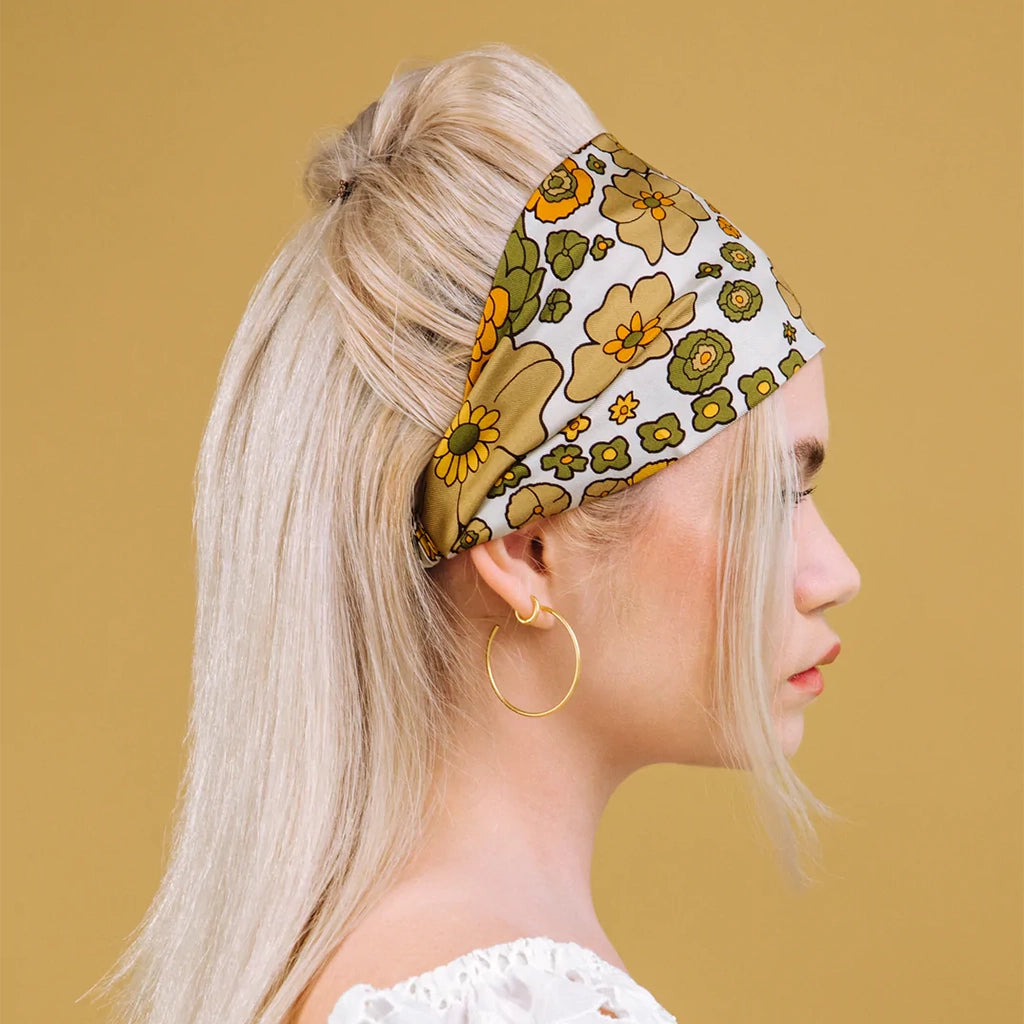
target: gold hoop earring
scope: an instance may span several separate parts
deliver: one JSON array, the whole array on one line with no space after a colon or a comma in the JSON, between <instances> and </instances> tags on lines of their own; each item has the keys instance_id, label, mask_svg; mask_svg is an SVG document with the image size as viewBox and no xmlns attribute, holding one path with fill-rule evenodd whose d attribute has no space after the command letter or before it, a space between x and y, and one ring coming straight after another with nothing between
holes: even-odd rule
<instances>
[{"instance_id":1,"label":"gold hoop earring","mask_svg":"<svg viewBox=\"0 0 1024 1024\"><path fill-rule=\"evenodd\" d=\"M533 712L524 710L511 703L501 694L494 677L490 660L490 655L493 639L500 627L496 624L492 629L488 641L485 656L486 667L492 688L498 697L506 707L520 715L528 717L542 717L553 713L565 705L572 695L579 679L581 667L581 655L577 638L571 627L561 615L550 607L541 605L535 595L531 595L533 609L527 618L522 618L516 608L515 613L516 620L523 624L531 624L542 610L550 613L567 629L573 644L575 653L575 670L570 688L560 702L546 711Z\"/></svg>"}]
</instances>

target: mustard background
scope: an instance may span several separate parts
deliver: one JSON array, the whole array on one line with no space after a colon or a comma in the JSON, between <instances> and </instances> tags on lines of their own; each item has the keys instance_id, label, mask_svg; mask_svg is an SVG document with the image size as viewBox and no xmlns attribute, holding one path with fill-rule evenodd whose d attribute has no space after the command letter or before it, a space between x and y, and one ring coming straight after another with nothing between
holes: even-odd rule
<instances>
[{"instance_id":1,"label":"mustard background","mask_svg":"<svg viewBox=\"0 0 1024 1024\"><path fill-rule=\"evenodd\" d=\"M859 598L827 616L844 643L793 762L813 789L851 822L821 825L825 858L818 886L799 895L784 884L750 817L743 778L734 772L656 765L633 777L616 795L601 826L595 865L597 909L633 975L683 1022L1020 1022L1022 1009L1021 506L1021 7L1015 2L741 0L652 6L618 2L514 3L177 2L173 4L7 0L3 15L3 1019L6 1023L107 1020L105 1008L81 996L109 966L150 901L161 873L183 755L193 609L190 480L219 365L252 286L305 211L298 180L315 133L345 126L407 58L437 59L499 39L552 63L628 146L706 196L774 257L824 341L832 442L815 500L863 574Z\"/></svg>"}]
</instances>

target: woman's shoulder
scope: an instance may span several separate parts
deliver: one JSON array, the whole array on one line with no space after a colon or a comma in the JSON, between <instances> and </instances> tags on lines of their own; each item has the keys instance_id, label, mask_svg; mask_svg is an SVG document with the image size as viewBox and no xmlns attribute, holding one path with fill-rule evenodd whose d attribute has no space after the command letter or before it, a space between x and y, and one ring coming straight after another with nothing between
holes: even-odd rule
<instances>
[{"instance_id":1,"label":"woman's shoulder","mask_svg":"<svg viewBox=\"0 0 1024 1024\"><path fill-rule=\"evenodd\" d=\"M652 1024L670 1024L676 1019L626 972L602 959L597 953L572 941L559 941L543 936L531 936L472 950L441 965L382 989L363 982L347 989L335 1003L324 1024L461 1024L479 1019L510 1024L555 1024L566 1021L606 1024L610 1018Z\"/></svg>"}]
</instances>

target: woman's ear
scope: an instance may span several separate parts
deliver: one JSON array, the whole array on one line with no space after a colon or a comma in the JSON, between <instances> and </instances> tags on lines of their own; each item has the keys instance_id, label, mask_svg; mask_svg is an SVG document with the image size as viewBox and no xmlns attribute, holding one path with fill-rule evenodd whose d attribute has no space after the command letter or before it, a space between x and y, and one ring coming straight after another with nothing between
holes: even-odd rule
<instances>
[{"instance_id":1,"label":"woman's ear","mask_svg":"<svg viewBox=\"0 0 1024 1024\"><path fill-rule=\"evenodd\" d=\"M548 604L550 599L547 570L543 560L543 537L538 531L518 530L467 549L479 576L491 590L523 618L527 618L533 610L532 594L542 606ZM542 611L531 624L549 630L555 623L554 616Z\"/></svg>"}]
</instances>

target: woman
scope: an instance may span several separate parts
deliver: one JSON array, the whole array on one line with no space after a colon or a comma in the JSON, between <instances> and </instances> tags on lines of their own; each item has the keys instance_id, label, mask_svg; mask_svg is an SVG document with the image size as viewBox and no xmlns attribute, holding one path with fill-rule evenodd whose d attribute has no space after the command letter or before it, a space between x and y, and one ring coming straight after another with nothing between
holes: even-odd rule
<instances>
[{"instance_id":1,"label":"woman","mask_svg":"<svg viewBox=\"0 0 1024 1024\"><path fill-rule=\"evenodd\" d=\"M198 608L189 760L171 859L159 893L117 974L131 977L126 1021L342 1024L356 1020L672 1020L630 977L594 912L588 873L599 816L616 786L644 764L667 762L747 768L758 787L764 819L795 878L797 839L812 837L809 811L827 812L788 767L825 664L839 651L823 612L855 595L860 577L808 498L828 435L820 343L763 251L715 208L608 135L573 89L537 62L495 45L402 75L339 136L323 142L304 179L315 209L257 287L224 364L197 471Z\"/></svg>"}]
</instances>

